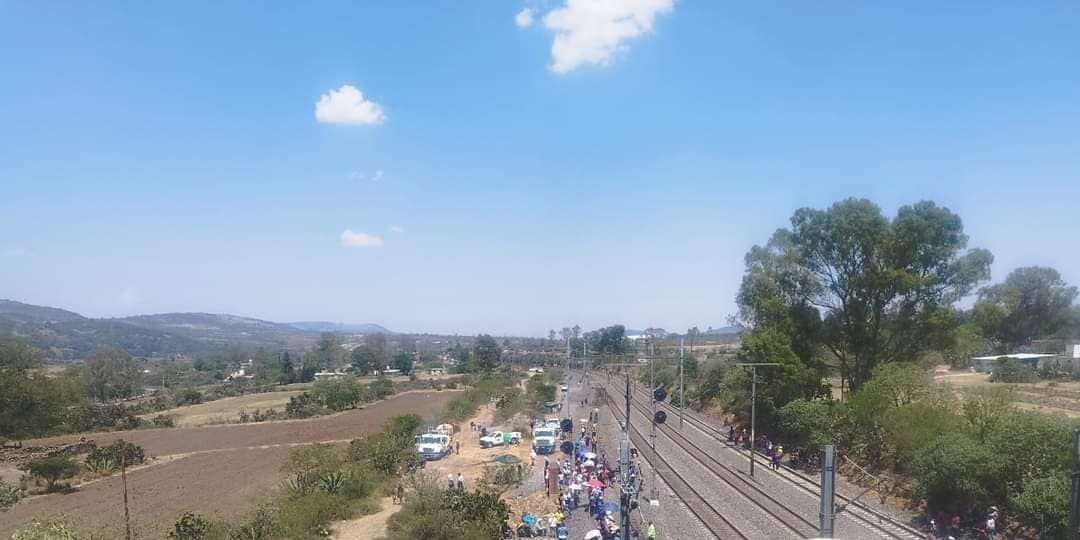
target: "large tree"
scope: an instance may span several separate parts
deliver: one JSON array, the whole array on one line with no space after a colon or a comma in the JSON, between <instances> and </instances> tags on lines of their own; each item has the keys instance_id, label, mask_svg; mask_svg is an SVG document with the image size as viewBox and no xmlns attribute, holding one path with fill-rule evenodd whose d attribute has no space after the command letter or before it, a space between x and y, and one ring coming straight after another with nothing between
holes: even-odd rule
<instances>
[{"instance_id":1,"label":"large tree","mask_svg":"<svg viewBox=\"0 0 1080 540\"><path fill-rule=\"evenodd\" d=\"M477 337L474 347L475 368L480 371L490 371L494 369L498 366L501 359L501 350L497 342L492 336L484 334Z\"/></svg>"},{"instance_id":2,"label":"large tree","mask_svg":"<svg viewBox=\"0 0 1080 540\"><path fill-rule=\"evenodd\" d=\"M355 372L360 375L368 375L374 370L379 368L377 357L371 347L365 344L354 348L351 353L351 364Z\"/></svg>"},{"instance_id":3,"label":"large tree","mask_svg":"<svg viewBox=\"0 0 1080 540\"><path fill-rule=\"evenodd\" d=\"M63 421L67 406L78 402L81 398L81 389L76 379L65 374L52 378L41 370L43 355L40 350L18 341L0 341L0 438L18 439L46 434Z\"/></svg>"},{"instance_id":4,"label":"large tree","mask_svg":"<svg viewBox=\"0 0 1080 540\"><path fill-rule=\"evenodd\" d=\"M142 374L137 360L131 357L125 350L113 347L101 346L87 359L84 374L86 385L91 397L99 401L103 402L115 399L131 397L139 393L142 388Z\"/></svg>"},{"instance_id":5,"label":"large tree","mask_svg":"<svg viewBox=\"0 0 1080 540\"><path fill-rule=\"evenodd\" d=\"M1066 284L1057 271L1050 267L1022 267L1010 272L1003 283L983 288L979 293L979 298L974 308L974 315L984 334L998 342L1000 352L1011 352L1020 347L1030 344L1033 339L1050 336L1058 332L1071 321L1073 304L1078 294L1077 288Z\"/></svg>"},{"instance_id":6,"label":"large tree","mask_svg":"<svg viewBox=\"0 0 1080 540\"><path fill-rule=\"evenodd\" d=\"M825 210L801 208L793 216L791 229L780 229L764 247L755 247L747 256L747 272L738 298L743 319L752 326L763 324L773 328L785 328L793 337L792 350L807 363L812 363L815 347L825 347L839 362L842 375L855 390L868 380L875 365L913 358L941 342L956 323L952 306L989 276L990 252L979 249L969 250L960 217L928 200L899 208L895 219L886 218L879 207L866 199L846 199Z\"/></svg>"}]
</instances>

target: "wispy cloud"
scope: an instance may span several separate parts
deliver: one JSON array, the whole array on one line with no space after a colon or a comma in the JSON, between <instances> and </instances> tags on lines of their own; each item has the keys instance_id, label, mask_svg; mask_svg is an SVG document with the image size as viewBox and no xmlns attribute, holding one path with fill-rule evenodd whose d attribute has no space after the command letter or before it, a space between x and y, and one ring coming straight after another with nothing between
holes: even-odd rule
<instances>
[{"instance_id":1,"label":"wispy cloud","mask_svg":"<svg viewBox=\"0 0 1080 540\"><path fill-rule=\"evenodd\" d=\"M366 172L358 170L351 171L348 176L350 180L359 181L370 180L374 182L381 180L384 176L384 170L379 169L368 175Z\"/></svg>"},{"instance_id":2,"label":"wispy cloud","mask_svg":"<svg viewBox=\"0 0 1080 540\"><path fill-rule=\"evenodd\" d=\"M384 244L382 237L375 235L371 235L361 232L355 232L349 229L345 229L341 234L340 240L343 248L381 248Z\"/></svg>"},{"instance_id":3,"label":"wispy cloud","mask_svg":"<svg viewBox=\"0 0 1080 540\"><path fill-rule=\"evenodd\" d=\"M24 248L20 247L12 247L4 250L4 255L10 257L19 257L24 256L29 254L28 250Z\"/></svg>"},{"instance_id":4,"label":"wispy cloud","mask_svg":"<svg viewBox=\"0 0 1080 540\"><path fill-rule=\"evenodd\" d=\"M360 90L352 85L344 85L336 90L332 89L320 97L315 106L315 114L317 121L321 123L359 125L374 125L381 124L386 117L380 105L364 98Z\"/></svg>"},{"instance_id":5,"label":"wispy cloud","mask_svg":"<svg viewBox=\"0 0 1080 540\"><path fill-rule=\"evenodd\" d=\"M551 70L562 75L587 64L606 66L617 53L627 49L627 42L652 31L656 16L671 12L675 0L566 0L565 5L546 14L543 19L544 26L555 33L551 51L552 57Z\"/></svg>"},{"instance_id":6,"label":"wispy cloud","mask_svg":"<svg viewBox=\"0 0 1080 540\"><path fill-rule=\"evenodd\" d=\"M516 14L514 20L516 25L520 28L526 28L531 26L533 22L534 11L530 8L525 8Z\"/></svg>"},{"instance_id":7,"label":"wispy cloud","mask_svg":"<svg viewBox=\"0 0 1080 540\"><path fill-rule=\"evenodd\" d=\"M394 233L404 233L405 231L406 230L402 227L397 225L393 225L389 227L389 230Z\"/></svg>"}]
</instances>

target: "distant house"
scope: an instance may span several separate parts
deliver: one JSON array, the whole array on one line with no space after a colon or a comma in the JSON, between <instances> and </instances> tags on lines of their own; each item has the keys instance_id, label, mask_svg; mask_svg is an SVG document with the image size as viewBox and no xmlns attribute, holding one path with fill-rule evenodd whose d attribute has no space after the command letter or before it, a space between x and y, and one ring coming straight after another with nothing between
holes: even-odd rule
<instances>
[{"instance_id":1,"label":"distant house","mask_svg":"<svg viewBox=\"0 0 1080 540\"><path fill-rule=\"evenodd\" d=\"M434 368L430 368L429 370L429 374L434 376L435 375L441 375L445 373L445 368L436 367Z\"/></svg>"},{"instance_id":2,"label":"distant house","mask_svg":"<svg viewBox=\"0 0 1080 540\"><path fill-rule=\"evenodd\" d=\"M1033 369L1037 369L1043 366L1046 362L1060 359L1059 355L1051 354L1027 353L1017 353L1013 354L973 357L973 367L976 371L988 373L992 371L996 360L1000 358L1005 358L1018 360L1027 365Z\"/></svg>"},{"instance_id":3,"label":"distant house","mask_svg":"<svg viewBox=\"0 0 1080 540\"><path fill-rule=\"evenodd\" d=\"M343 373L336 371L324 371L326 370L315 373L314 376L315 380L319 381L324 380L330 380L342 378L344 375Z\"/></svg>"}]
</instances>

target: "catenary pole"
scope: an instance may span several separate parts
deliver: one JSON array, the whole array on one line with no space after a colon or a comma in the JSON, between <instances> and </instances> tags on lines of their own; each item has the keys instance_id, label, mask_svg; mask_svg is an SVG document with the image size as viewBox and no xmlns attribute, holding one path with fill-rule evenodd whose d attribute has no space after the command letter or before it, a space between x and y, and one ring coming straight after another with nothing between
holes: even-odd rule
<instances>
[{"instance_id":1,"label":"catenary pole","mask_svg":"<svg viewBox=\"0 0 1080 540\"><path fill-rule=\"evenodd\" d=\"M779 366L779 363L758 362L756 363L735 363L736 366L750 367L752 376L752 395L751 426L749 452L749 475L753 478L755 469L755 457L756 427L756 386L757 382L756 371L757 367L770 366Z\"/></svg>"}]
</instances>

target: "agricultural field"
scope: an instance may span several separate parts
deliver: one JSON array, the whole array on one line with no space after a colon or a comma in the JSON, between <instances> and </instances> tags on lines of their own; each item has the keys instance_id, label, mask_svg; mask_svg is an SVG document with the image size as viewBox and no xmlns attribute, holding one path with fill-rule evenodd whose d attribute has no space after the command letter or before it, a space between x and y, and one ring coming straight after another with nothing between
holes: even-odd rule
<instances>
[{"instance_id":1,"label":"agricultural field","mask_svg":"<svg viewBox=\"0 0 1080 540\"><path fill-rule=\"evenodd\" d=\"M301 394L302 390L292 390L249 394L233 397L224 398L194 405L189 405L143 415L139 418L149 421L154 417L161 415L173 417L176 427L195 427L215 424L234 423L238 422L241 411L251 412L255 410L261 410L276 409L281 412L291 397Z\"/></svg>"},{"instance_id":2,"label":"agricultural field","mask_svg":"<svg viewBox=\"0 0 1080 540\"><path fill-rule=\"evenodd\" d=\"M379 430L387 419L397 415L413 413L433 419L458 392L452 391L418 391L403 393L364 408L311 419L242 424L84 434L101 446L122 439L142 446L153 459L149 465L133 469L128 473L130 505L133 527L139 538L162 538L181 512L190 511L219 518L229 518L249 511L259 497L270 495L283 479L280 468L290 448L322 442L343 444L363 434ZM115 475L74 486L72 492L30 497L0 515L0 537L6 537L35 518L65 518L85 531L111 538L122 536L123 518L121 477ZM54 445L79 440L79 435L25 441L26 446Z\"/></svg>"},{"instance_id":3,"label":"agricultural field","mask_svg":"<svg viewBox=\"0 0 1080 540\"><path fill-rule=\"evenodd\" d=\"M961 395L976 388L997 387L1007 387L1012 389L1016 404L1020 409L1049 414L1063 415L1074 418L1080 418L1080 382L1043 381L1032 383L1021 383L1011 384L990 382L988 373L953 372L939 373L935 375L935 382L949 384Z\"/></svg>"}]
</instances>

